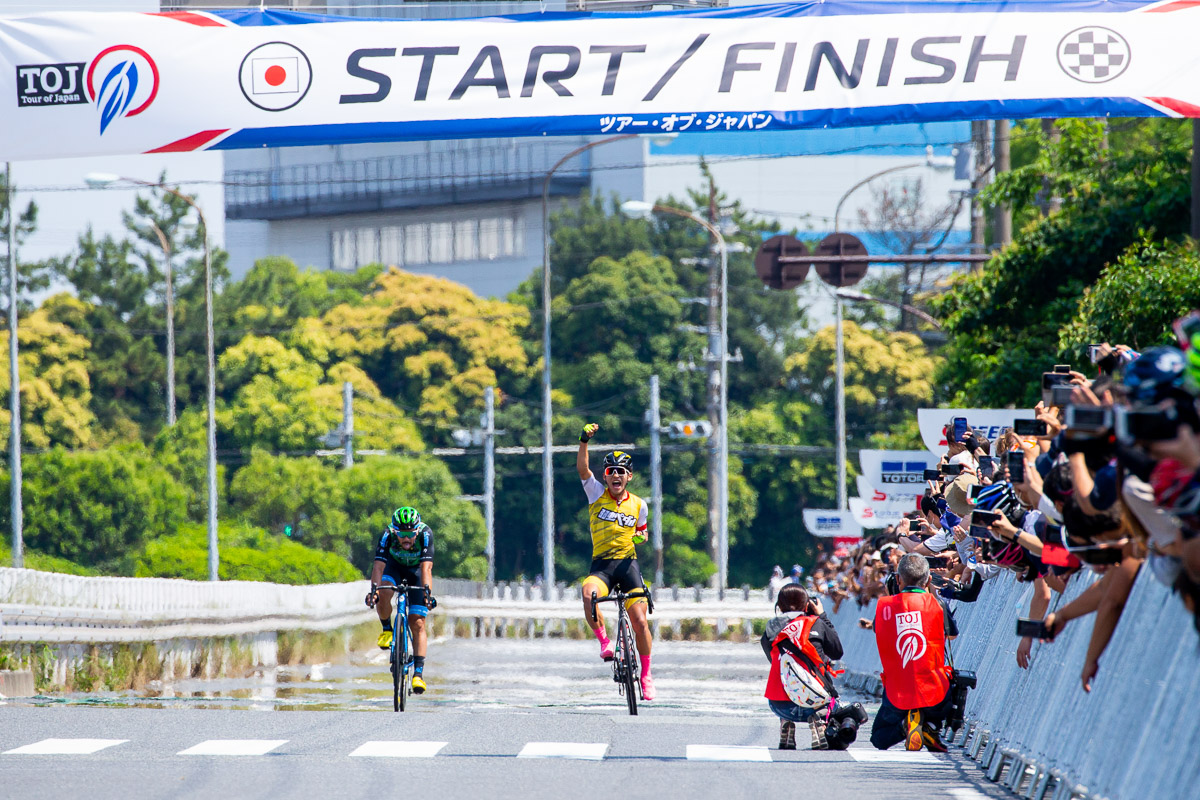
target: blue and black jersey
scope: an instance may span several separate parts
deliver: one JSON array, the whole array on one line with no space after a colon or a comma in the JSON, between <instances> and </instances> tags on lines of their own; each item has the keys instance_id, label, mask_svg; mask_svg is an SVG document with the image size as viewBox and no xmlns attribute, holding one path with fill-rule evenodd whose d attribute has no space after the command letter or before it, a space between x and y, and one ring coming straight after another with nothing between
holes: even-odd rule
<instances>
[{"instance_id":1,"label":"blue and black jersey","mask_svg":"<svg viewBox=\"0 0 1200 800\"><path fill-rule=\"evenodd\" d=\"M406 570L415 570L422 562L432 562L434 558L434 547L432 531L426 523L419 523L410 550L406 550L402 547L398 538L386 528L379 540L374 560L384 562L386 567L396 567Z\"/></svg>"}]
</instances>

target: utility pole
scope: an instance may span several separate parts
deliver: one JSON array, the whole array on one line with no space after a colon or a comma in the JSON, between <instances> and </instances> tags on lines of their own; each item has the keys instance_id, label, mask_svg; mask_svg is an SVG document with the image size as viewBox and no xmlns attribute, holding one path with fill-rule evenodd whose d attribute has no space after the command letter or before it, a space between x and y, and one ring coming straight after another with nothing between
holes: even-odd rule
<instances>
[{"instance_id":1,"label":"utility pole","mask_svg":"<svg viewBox=\"0 0 1200 800\"><path fill-rule=\"evenodd\" d=\"M353 466L353 437L354 433L353 410L353 385L348 381L343 383L343 422L342 426L343 466L348 469Z\"/></svg>"},{"instance_id":2,"label":"utility pole","mask_svg":"<svg viewBox=\"0 0 1200 800\"><path fill-rule=\"evenodd\" d=\"M721 471L720 466L722 421L720 417L721 385L721 364L724 354L721 350L720 314L721 302L720 270L715 241L710 240L708 265L709 291L708 314L708 368L707 401L708 417L713 433L708 442L708 510L709 532L707 553L718 568L709 582L713 588L721 588L721 568L722 558L720 537L721 523ZM709 199L707 213L709 223L714 227L717 223L717 214L715 182L709 174Z\"/></svg>"},{"instance_id":3,"label":"utility pole","mask_svg":"<svg viewBox=\"0 0 1200 800\"><path fill-rule=\"evenodd\" d=\"M10 389L10 488L12 548L12 563L14 568L23 568L23 519L22 496L20 385L18 351L17 267L15 208L13 201L14 189L10 161L6 165L6 193L8 265Z\"/></svg>"},{"instance_id":4,"label":"utility pole","mask_svg":"<svg viewBox=\"0 0 1200 800\"><path fill-rule=\"evenodd\" d=\"M485 550L487 561L487 580L490 585L495 582L494 498L495 486L494 457L495 452L494 397L494 387L488 386L485 390L484 449L484 511L487 536Z\"/></svg>"},{"instance_id":5,"label":"utility pole","mask_svg":"<svg viewBox=\"0 0 1200 800\"><path fill-rule=\"evenodd\" d=\"M1011 170L1011 157L1010 153L1011 133L1011 122L1007 119L994 121L994 134L995 172L997 176ZM997 245L1001 247L1011 243L1013 234L1012 225L1012 210L1010 204L1004 203L996 207L994 213L994 238Z\"/></svg>"},{"instance_id":6,"label":"utility pole","mask_svg":"<svg viewBox=\"0 0 1200 800\"><path fill-rule=\"evenodd\" d=\"M1193 153L1191 167L1191 223L1190 230L1192 238L1200 240L1200 122L1196 119L1192 119Z\"/></svg>"},{"instance_id":7,"label":"utility pole","mask_svg":"<svg viewBox=\"0 0 1200 800\"><path fill-rule=\"evenodd\" d=\"M659 398L659 379L656 373L650 377L650 406L649 410L651 477L651 517L650 522L653 548L655 555L655 585L663 586L662 494L662 470L660 437L661 425Z\"/></svg>"},{"instance_id":8,"label":"utility pole","mask_svg":"<svg viewBox=\"0 0 1200 800\"><path fill-rule=\"evenodd\" d=\"M971 243L973 252L982 253L985 249L986 224L983 204L977 195L987 185L987 176L991 166L991 161L987 121L973 121L971 125L972 135L972 143L975 155L975 160L971 190Z\"/></svg>"}]
</instances>

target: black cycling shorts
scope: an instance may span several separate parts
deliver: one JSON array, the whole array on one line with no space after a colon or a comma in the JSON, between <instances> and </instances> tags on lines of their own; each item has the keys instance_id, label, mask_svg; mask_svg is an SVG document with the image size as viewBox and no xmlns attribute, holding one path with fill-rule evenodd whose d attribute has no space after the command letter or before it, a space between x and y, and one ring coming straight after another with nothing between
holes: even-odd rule
<instances>
[{"instance_id":1,"label":"black cycling shorts","mask_svg":"<svg viewBox=\"0 0 1200 800\"><path fill-rule=\"evenodd\" d=\"M606 592L619 589L627 593L645 587L636 558L614 559L602 559L598 558L593 560L588 578L597 578L604 584ZM644 602L646 598L636 598L640 602Z\"/></svg>"}]
</instances>

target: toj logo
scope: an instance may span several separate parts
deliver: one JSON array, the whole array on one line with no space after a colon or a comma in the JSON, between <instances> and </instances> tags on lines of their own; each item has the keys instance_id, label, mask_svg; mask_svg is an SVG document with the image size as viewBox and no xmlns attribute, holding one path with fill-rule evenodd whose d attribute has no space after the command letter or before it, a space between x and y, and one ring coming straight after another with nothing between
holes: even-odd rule
<instances>
[{"instance_id":1,"label":"toj logo","mask_svg":"<svg viewBox=\"0 0 1200 800\"><path fill-rule=\"evenodd\" d=\"M1107 28L1096 26L1086 26L1075 30L1063 37L1058 46L1058 64L1068 76L1085 83L1101 83L1110 81L1118 77L1128 68L1131 54L1130 46L1123 36Z\"/></svg>"},{"instance_id":2,"label":"toj logo","mask_svg":"<svg viewBox=\"0 0 1200 800\"><path fill-rule=\"evenodd\" d=\"M88 100L83 91L84 62L32 65L21 65L16 68L18 107L86 104Z\"/></svg>"},{"instance_id":3,"label":"toj logo","mask_svg":"<svg viewBox=\"0 0 1200 800\"><path fill-rule=\"evenodd\" d=\"M118 118L135 116L146 110L156 97L159 86L159 75L157 66L151 57L142 49L131 45L117 45L103 50L89 65L86 77L86 88L88 96L95 102L100 112L100 131L101 135Z\"/></svg>"},{"instance_id":4,"label":"toj logo","mask_svg":"<svg viewBox=\"0 0 1200 800\"><path fill-rule=\"evenodd\" d=\"M896 628L897 634L896 645L897 651L901 658L903 668L924 654L927 648L927 642L922 626L922 616L920 611L896 613Z\"/></svg>"}]
</instances>

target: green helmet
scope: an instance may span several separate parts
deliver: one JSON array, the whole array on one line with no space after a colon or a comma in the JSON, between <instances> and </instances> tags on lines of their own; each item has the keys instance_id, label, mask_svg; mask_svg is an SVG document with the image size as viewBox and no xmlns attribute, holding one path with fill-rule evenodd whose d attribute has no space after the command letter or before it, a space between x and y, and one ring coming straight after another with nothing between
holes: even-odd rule
<instances>
[{"instance_id":1,"label":"green helmet","mask_svg":"<svg viewBox=\"0 0 1200 800\"><path fill-rule=\"evenodd\" d=\"M396 509L391 518L391 527L399 531L405 531L410 532L415 530L421 523L421 518L419 512L414 508L405 506Z\"/></svg>"}]
</instances>

